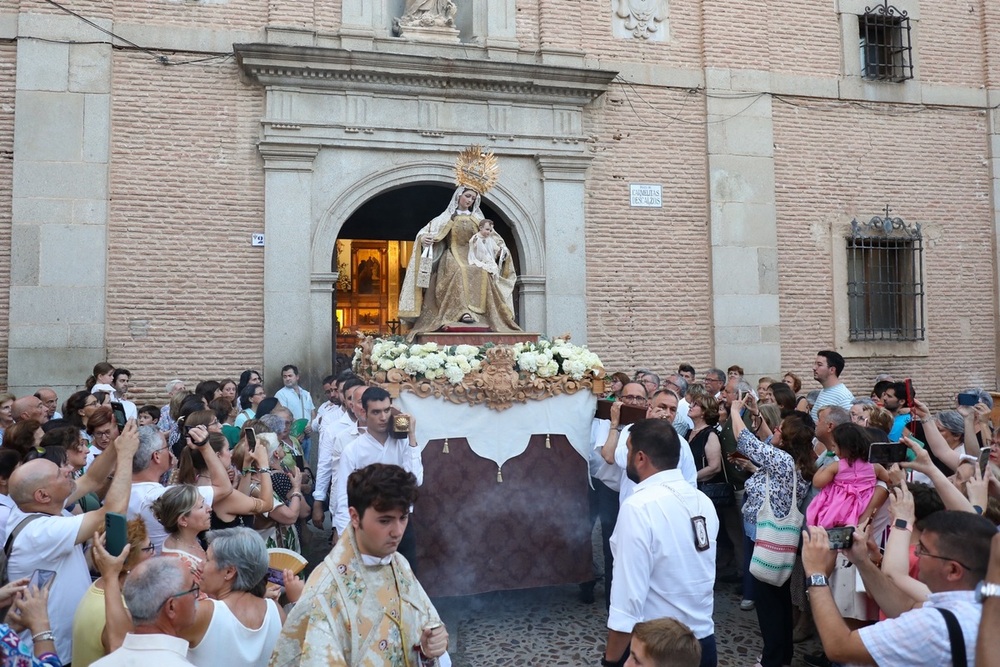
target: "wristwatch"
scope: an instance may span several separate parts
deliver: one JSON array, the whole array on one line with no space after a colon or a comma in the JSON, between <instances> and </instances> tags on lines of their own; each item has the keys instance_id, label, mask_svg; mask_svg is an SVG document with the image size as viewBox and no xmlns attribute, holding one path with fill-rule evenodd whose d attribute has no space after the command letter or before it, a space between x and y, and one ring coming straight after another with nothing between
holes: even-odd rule
<instances>
[{"instance_id":1,"label":"wristwatch","mask_svg":"<svg viewBox=\"0 0 1000 667\"><path fill-rule=\"evenodd\" d=\"M1000 597L1000 584L996 583L987 582L984 580L977 585L975 593L975 598L978 603L983 603L986 598Z\"/></svg>"},{"instance_id":2,"label":"wristwatch","mask_svg":"<svg viewBox=\"0 0 1000 667\"><path fill-rule=\"evenodd\" d=\"M827 576L823 574L811 574L807 583L807 587L824 587L828 586Z\"/></svg>"},{"instance_id":3,"label":"wristwatch","mask_svg":"<svg viewBox=\"0 0 1000 667\"><path fill-rule=\"evenodd\" d=\"M904 530L910 530L909 526L909 522L904 519L897 518L894 522L893 527L898 528Z\"/></svg>"}]
</instances>

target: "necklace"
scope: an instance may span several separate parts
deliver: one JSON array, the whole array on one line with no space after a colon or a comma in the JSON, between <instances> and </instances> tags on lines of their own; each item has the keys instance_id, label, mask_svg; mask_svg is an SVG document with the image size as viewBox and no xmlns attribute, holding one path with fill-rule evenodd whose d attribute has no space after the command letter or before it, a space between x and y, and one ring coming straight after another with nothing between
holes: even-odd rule
<instances>
[{"instance_id":1,"label":"necklace","mask_svg":"<svg viewBox=\"0 0 1000 667\"><path fill-rule=\"evenodd\" d=\"M182 541L180 538L173 535L169 535L168 539L172 540L175 546L191 547L195 549L200 552L204 551L200 544Z\"/></svg>"}]
</instances>

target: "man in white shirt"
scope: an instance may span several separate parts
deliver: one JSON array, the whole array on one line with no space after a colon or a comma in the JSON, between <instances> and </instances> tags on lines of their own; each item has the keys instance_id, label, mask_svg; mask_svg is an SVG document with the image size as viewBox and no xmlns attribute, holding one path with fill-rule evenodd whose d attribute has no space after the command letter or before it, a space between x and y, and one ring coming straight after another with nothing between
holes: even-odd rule
<instances>
[{"instance_id":1,"label":"man in white shirt","mask_svg":"<svg viewBox=\"0 0 1000 667\"><path fill-rule=\"evenodd\" d=\"M308 420L305 432L308 436L312 432L311 423L316 415L316 411L311 394L299 385L299 371L296 365L287 365L282 368L281 378L284 386L274 395L280 403L291 411L294 420L304 419Z\"/></svg>"},{"instance_id":2,"label":"man in white shirt","mask_svg":"<svg viewBox=\"0 0 1000 667\"><path fill-rule=\"evenodd\" d=\"M627 441L629 436L631 425L619 428L618 421L621 409L612 405L611 420L612 427L620 432L618 439L608 437L602 450L605 460L618 466L620 470L619 502L623 503L633 491L636 485L627 475ZM678 402L678 397L672 390L664 389L655 393L647 411L647 419L657 419L666 420L672 423L675 419ZM678 468L683 478L693 487L697 488L697 468L690 446L684 438L678 436L680 447L680 456Z\"/></svg>"},{"instance_id":3,"label":"man in white shirt","mask_svg":"<svg viewBox=\"0 0 1000 667\"><path fill-rule=\"evenodd\" d=\"M633 627L639 622L667 617L676 619L690 628L702 647L702 667L715 667L717 660L713 619L716 545L719 523L714 506L706 496L685 481L677 468L680 458L680 440L669 421L664 419L647 419L633 425L628 441L627 475L637 485L633 494L622 504L611 543L615 561L604 665L622 665L625 661Z\"/></svg>"},{"instance_id":4,"label":"man in white shirt","mask_svg":"<svg viewBox=\"0 0 1000 667\"><path fill-rule=\"evenodd\" d=\"M312 432L321 435L324 424L334 421L341 415L344 409L342 403L342 398L339 390L338 377L331 375L323 379L323 390L327 400L316 409L316 416L311 425ZM340 380L340 385L344 382Z\"/></svg>"},{"instance_id":5,"label":"man in white shirt","mask_svg":"<svg viewBox=\"0 0 1000 667\"><path fill-rule=\"evenodd\" d=\"M8 577L11 581L30 576L37 568L59 572L49 591L48 613L58 656L65 665L72 660L72 625L76 608L90 586L91 580L83 546L103 524L107 512L123 513L126 507L131 479L131 461L138 444L137 428L134 421L128 423L123 432L94 463L83 477L74 482L72 467L60 467L46 459L36 459L23 464L12 473L9 482L10 497L17 504L8 517L7 535L11 535L21 524L21 531L14 537L8 564ZM99 487L113 471L114 475L102 508L77 515L68 514L63 507Z\"/></svg>"},{"instance_id":6,"label":"man in white shirt","mask_svg":"<svg viewBox=\"0 0 1000 667\"><path fill-rule=\"evenodd\" d=\"M126 635L121 647L92 664L96 667L129 667L141 664L158 667L170 667L192 665L186 658L190 643L180 635L195 623L199 588L195 583L190 567L186 567L182 558L158 557L140 563L128 575L122 593L135 628Z\"/></svg>"},{"instance_id":7,"label":"man in white shirt","mask_svg":"<svg viewBox=\"0 0 1000 667\"><path fill-rule=\"evenodd\" d=\"M367 385L359 377L353 376L338 383L344 409L336 419L326 422L320 433L318 446L316 481L313 494L312 522L318 529L323 527L325 512L329 510L335 515L336 511L334 479L338 470L340 456L345 445L361 434L358 429L359 415L362 424L364 416L361 408L360 397ZM341 437L351 437L347 442L341 442Z\"/></svg>"},{"instance_id":8,"label":"man in white shirt","mask_svg":"<svg viewBox=\"0 0 1000 667\"><path fill-rule=\"evenodd\" d=\"M685 437L693 430L694 426L693 422L688 415L690 404L686 398L688 387L688 383L680 374L671 374L664 382L664 388L670 389L676 392L679 398L676 416L673 423L675 429L681 437Z\"/></svg>"},{"instance_id":9,"label":"man in white shirt","mask_svg":"<svg viewBox=\"0 0 1000 667\"><path fill-rule=\"evenodd\" d=\"M837 405L849 411L855 397L839 379L845 367L844 357L837 352L829 350L822 350L817 353L813 371L814 379L820 383L823 387L814 404L810 413L815 422L817 418L819 409L826 405Z\"/></svg>"},{"instance_id":10,"label":"man in white shirt","mask_svg":"<svg viewBox=\"0 0 1000 667\"><path fill-rule=\"evenodd\" d=\"M347 480L351 473L373 463L378 463L398 465L415 476L419 487L423 480L423 468L420 448L415 437L415 418L409 416L410 427L407 439L399 439L390 434L391 409L391 398L387 391L379 387L369 387L362 393L361 401L365 416L367 430L346 446L340 458L336 480L336 513L334 517L334 527L338 536L342 534L350 522L347 495ZM413 566L415 553L411 528L408 528L399 547L399 551Z\"/></svg>"},{"instance_id":11,"label":"man in white shirt","mask_svg":"<svg viewBox=\"0 0 1000 667\"><path fill-rule=\"evenodd\" d=\"M610 464L603 459L601 452L611 430L611 421L595 418L592 422L589 467L591 479L591 488L589 492L590 526L600 519L604 562L604 583L606 608L610 606L610 594L613 576L613 557L610 546L610 538L616 524L619 506L620 470L616 465ZM594 601L593 592L596 583L596 579L580 584L580 600L588 604Z\"/></svg>"},{"instance_id":12,"label":"man in white shirt","mask_svg":"<svg viewBox=\"0 0 1000 667\"><path fill-rule=\"evenodd\" d=\"M131 373L128 369L122 368L116 368L113 373L112 385L114 388L114 395L113 400L121 403L125 411L126 419L137 419L137 407L134 402L126 399L130 387Z\"/></svg>"},{"instance_id":13,"label":"man in white shirt","mask_svg":"<svg viewBox=\"0 0 1000 667\"><path fill-rule=\"evenodd\" d=\"M62 415L58 411L58 396L54 389L50 387L42 387L35 392L34 396L43 402L46 408L49 420L58 419L62 419Z\"/></svg>"},{"instance_id":14,"label":"man in white shirt","mask_svg":"<svg viewBox=\"0 0 1000 667\"><path fill-rule=\"evenodd\" d=\"M139 445L131 462L132 477L127 516L130 521L140 515L144 519L148 535L155 548L155 553L159 554L167 535L166 531L152 511L152 504L168 489L159 482L164 474L172 468L172 453L162 433L151 425L139 428ZM208 506L229 496L233 490L227 471L209 443L207 430L203 425L191 428L188 440L194 443L205 460L212 486L197 486L198 491Z\"/></svg>"},{"instance_id":15,"label":"man in white shirt","mask_svg":"<svg viewBox=\"0 0 1000 667\"><path fill-rule=\"evenodd\" d=\"M988 565L991 541L996 534L996 526L986 519L971 512L941 510L923 518L921 532L913 553L919 564L918 578L928 592L920 605L915 605L912 595L892 581L869 557L864 534L854 531L852 547L846 554L855 566L867 592L887 616L886 620L852 630L841 615L828 583L837 553L831 550L828 534L822 527L810 526L803 534L803 560L811 608L824 651L829 660L856 665L899 665L936 667L940 665L975 664L976 647L983 607L980 586ZM902 511L891 530L912 534L912 507L903 510L894 502L894 508ZM954 619L962 644L953 644L946 614ZM965 661L954 654L956 649L964 649Z\"/></svg>"}]
</instances>

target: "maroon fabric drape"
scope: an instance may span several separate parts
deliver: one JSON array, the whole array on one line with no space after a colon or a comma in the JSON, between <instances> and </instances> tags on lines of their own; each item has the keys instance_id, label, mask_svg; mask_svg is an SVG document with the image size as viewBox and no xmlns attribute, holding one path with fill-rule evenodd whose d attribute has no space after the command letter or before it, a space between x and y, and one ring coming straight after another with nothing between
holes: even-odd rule
<instances>
[{"instance_id":1,"label":"maroon fabric drape","mask_svg":"<svg viewBox=\"0 0 1000 667\"><path fill-rule=\"evenodd\" d=\"M533 435L525 452L503 464L502 482L497 482L497 464L473 453L465 439L448 439L449 453L443 453L443 440L430 441L423 453L424 479L412 518L417 540L418 579L431 597L467 595L499 590L521 589L581 582L592 579L591 529L588 513L588 464L562 435L550 435L550 448L546 448L544 435Z\"/></svg>"}]
</instances>

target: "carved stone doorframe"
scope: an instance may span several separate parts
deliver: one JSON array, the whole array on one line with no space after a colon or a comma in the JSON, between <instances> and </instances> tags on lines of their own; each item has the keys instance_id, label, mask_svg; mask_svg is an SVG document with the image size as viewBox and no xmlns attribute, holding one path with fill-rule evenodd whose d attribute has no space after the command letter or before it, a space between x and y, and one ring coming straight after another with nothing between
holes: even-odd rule
<instances>
[{"instance_id":1,"label":"carved stone doorframe","mask_svg":"<svg viewBox=\"0 0 1000 667\"><path fill-rule=\"evenodd\" d=\"M266 103L259 148L265 164L264 371L271 378L283 364L295 363L306 369L310 389L330 370L333 345L332 309L336 274L331 272L330 256L344 222L367 200L401 185L419 183L452 184L455 155L473 142L491 147L501 161L501 181L485 198L511 222L521 260L520 315L524 328L553 335L570 332L576 342L586 342L586 259L584 205L585 174L591 160L582 126L585 106L603 93L616 73L583 67L583 61L559 54L557 66L547 54L529 56L537 62L490 61L488 51L458 46L449 60L440 46L434 56L397 52L406 46L394 41L378 52L270 44L235 45L235 54L246 78L265 87Z\"/></svg>"}]
</instances>

